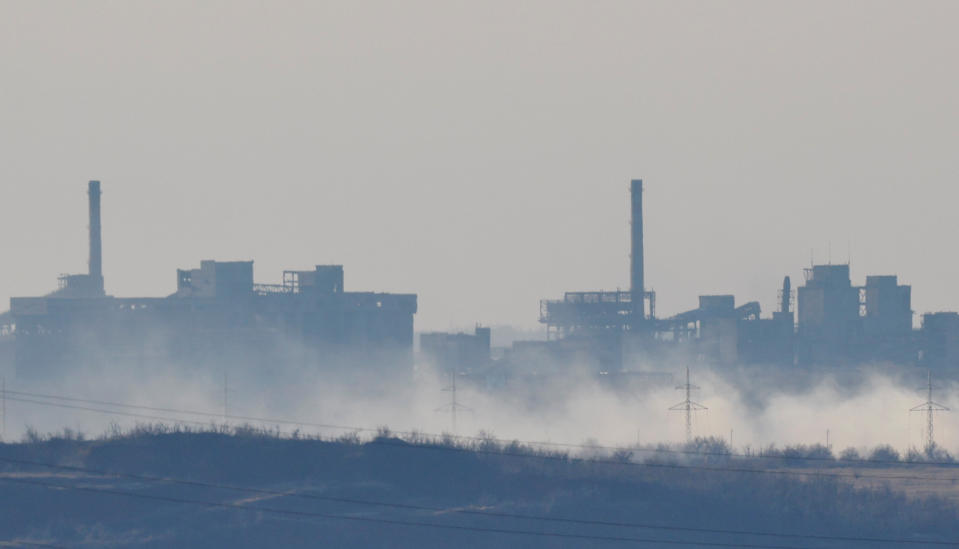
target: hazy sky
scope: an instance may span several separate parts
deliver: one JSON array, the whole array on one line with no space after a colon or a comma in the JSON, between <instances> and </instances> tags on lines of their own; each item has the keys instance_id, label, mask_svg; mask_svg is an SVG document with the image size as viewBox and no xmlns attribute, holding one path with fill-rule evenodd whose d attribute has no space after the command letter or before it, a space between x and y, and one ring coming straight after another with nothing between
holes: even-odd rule
<instances>
[{"instance_id":1,"label":"hazy sky","mask_svg":"<svg viewBox=\"0 0 959 549\"><path fill-rule=\"evenodd\" d=\"M3 235L0 300L54 290L58 273L86 271L86 180L103 180L104 269L107 291L117 296L166 295L175 290L175 269L196 266L201 259L254 259L258 281L278 282L283 269L342 262L348 289L419 293L418 330L468 327L475 321L536 326L539 299L572 290L628 287L628 179L646 180L647 284L656 290L662 316L694 307L699 293L735 293L739 302L759 300L768 314L784 274L798 279L810 260L844 262L851 249L854 283L868 275L897 273L912 286L915 311L959 309L956 202L959 198L959 2L515 2L130 2L28 2L0 1L0 231Z\"/></svg>"}]
</instances>

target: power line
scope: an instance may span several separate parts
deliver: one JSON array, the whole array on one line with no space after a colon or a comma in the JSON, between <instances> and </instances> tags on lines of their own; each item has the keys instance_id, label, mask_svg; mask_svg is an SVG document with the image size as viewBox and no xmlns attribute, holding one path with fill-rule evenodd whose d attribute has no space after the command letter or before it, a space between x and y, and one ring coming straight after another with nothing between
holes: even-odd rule
<instances>
[{"instance_id":1,"label":"power line","mask_svg":"<svg viewBox=\"0 0 959 549\"><path fill-rule=\"evenodd\" d=\"M77 402L144 410L219 418L270 423L344 430L351 431L374 431L378 429L329 424L305 422L293 420L236 415L201 411L148 406L89 399L26 392L20 391L6 390L4 394L59 400L71 402Z\"/></svg>"},{"instance_id":2,"label":"power line","mask_svg":"<svg viewBox=\"0 0 959 549\"><path fill-rule=\"evenodd\" d=\"M886 475L866 474L858 472L849 473L835 472L776 470L735 467L684 465L672 463L637 462L598 458L582 459L587 462L651 468L676 469L723 472L766 474L784 476L893 480L918 480L957 481L957 478L946 478L917 475ZM568 461L569 457L544 454L532 454L528 452L512 452L474 448L462 448L425 444L399 444L375 438L370 444L391 445L406 448L462 452L548 460ZM8 397L12 401L51 406L145 419L210 426L207 422L118 411ZM484 441L477 437L457 437L459 438ZM586 446L570 445L568 446L590 448ZM357 428L356 430L373 430Z\"/></svg>"},{"instance_id":3,"label":"power line","mask_svg":"<svg viewBox=\"0 0 959 549\"><path fill-rule=\"evenodd\" d=\"M621 527L718 534L789 538L834 541L862 541L880 543L939 545L955 545L959 542L923 541L903 539L816 535L812 534L777 533L765 531L741 530L687 527L647 523L593 520L502 512L484 511L469 509L446 508L372 500L327 496L315 494L256 488L148 475L116 472L98 469L0 457L0 461L23 466L36 466L59 470L92 474L143 481L167 483L276 496L293 497L305 499L433 512L450 512L460 514L550 522L600 526Z\"/></svg>"},{"instance_id":4,"label":"power line","mask_svg":"<svg viewBox=\"0 0 959 549\"><path fill-rule=\"evenodd\" d=\"M67 549L62 546L43 543L20 540L2 540L0 543L0 547L20 547L24 546L33 547L38 547L60 549Z\"/></svg>"},{"instance_id":5,"label":"power line","mask_svg":"<svg viewBox=\"0 0 959 549\"><path fill-rule=\"evenodd\" d=\"M747 468L743 467L684 465L676 463L646 462L638 462L599 458L579 459L585 463L606 464L634 467L721 472L763 474L782 476L862 479L891 480L921 480L957 482L959 478L953 477L948 478L917 475L880 475L857 472L846 473L840 472L802 471ZM492 450L480 448L461 448L453 446L440 446L431 443L423 444L410 444L403 441L392 442L388 439L377 438L367 444L386 445L410 449L455 452L569 462L573 458L563 455L539 454L527 452L513 452L502 450ZM8 397L10 400L117 415L208 426L205 422L169 418L64 404L52 403Z\"/></svg>"},{"instance_id":6,"label":"power line","mask_svg":"<svg viewBox=\"0 0 959 549\"><path fill-rule=\"evenodd\" d=\"M778 475L814 476L837 478L871 478L883 480L922 480L955 481L959 479L954 479L913 475L869 475L858 473L799 472L727 467L711 467L662 463L647 463L625 462L617 460L591 459L586 461L594 463L605 463L656 468L680 469L725 472L773 474ZM514 457L535 458L568 461L568 457L552 455L538 455L521 452L512 452L430 445L411 445L403 442L380 439L371 442L371 444L392 445L407 448L460 452L465 453L496 455ZM208 426L210 424L202 422L108 410L102 410L93 408L11 398L12 400L113 414L166 421L177 421ZM635 524L635 527L652 526ZM752 535L765 535L758 532ZM935 544L941 542L925 542ZM791 537L789 534L781 537Z\"/></svg>"},{"instance_id":7,"label":"power line","mask_svg":"<svg viewBox=\"0 0 959 549\"><path fill-rule=\"evenodd\" d=\"M16 402L29 403L71 409L89 411L103 413L111 415L116 415L148 419L159 421L170 421L174 422L210 426L209 422L149 415L130 412L124 412L113 410L106 410L82 406L33 400L7 396L7 400Z\"/></svg>"},{"instance_id":8,"label":"power line","mask_svg":"<svg viewBox=\"0 0 959 549\"><path fill-rule=\"evenodd\" d=\"M114 495L174 503L243 510L280 515L314 518L320 518L395 525L475 532L492 533L527 536L638 543L655 543L671 545L720 547L736 547L750 549L807 549L795 546L673 540L617 536L609 536L569 533L445 524L432 522L380 518L301 511L259 506L251 506L225 502L217 502L130 492L120 490L50 483L19 478L0 477L0 481L45 487L52 489L65 489L93 493Z\"/></svg>"},{"instance_id":9,"label":"power line","mask_svg":"<svg viewBox=\"0 0 959 549\"><path fill-rule=\"evenodd\" d=\"M659 448L620 447L544 441L532 441L474 436L429 433L414 431L391 431L397 435L429 437L438 439L448 437L458 440L481 442L493 441L503 444L520 443L532 446L542 446L562 448L617 451L626 449L632 451L661 455L680 455L706 457L760 459L786 461L807 461L857 465L869 464L906 466L912 463L886 459L848 459L831 457L757 454L741 454L729 452L716 452ZM137 405L107 401L7 390L4 394L102 405L189 415L197 415L213 418L224 418L222 413ZM320 423L292 420L239 415L226 415L227 419L266 423L340 430L355 432L380 432L379 428ZM12 401L84 410L107 414L124 415L162 421L169 421L209 426L209 422L147 415L75 406L11 397L6 397ZM929 466L939 466L953 468L959 467L959 462L923 461L915 464Z\"/></svg>"}]
</instances>

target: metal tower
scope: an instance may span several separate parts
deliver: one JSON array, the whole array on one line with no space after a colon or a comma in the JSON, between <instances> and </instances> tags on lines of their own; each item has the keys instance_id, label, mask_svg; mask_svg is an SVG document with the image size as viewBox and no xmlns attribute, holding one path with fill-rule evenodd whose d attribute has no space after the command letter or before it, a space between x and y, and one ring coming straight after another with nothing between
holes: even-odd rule
<instances>
[{"instance_id":1,"label":"metal tower","mask_svg":"<svg viewBox=\"0 0 959 549\"><path fill-rule=\"evenodd\" d=\"M926 412L927 416L926 437L926 442L925 451L927 455L931 455L935 447L934 434L934 413L940 411L949 411L949 408L933 401L932 396L931 370L928 374L927 397L927 401L917 406L910 409L910 412Z\"/></svg>"},{"instance_id":2,"label":"metal tower","mask_svg":"<svg viewBox=\"0 0 959 549\"><path fill-rule=\"evenodd\" d=\"M457 373L456 369L449 370L450 384L441 390L450 393L450 402L442 407L436 409L436 412L449 412L451 417L451 429L454 436L457 432L457 410L472 411L472 409L459 403L456 396L456 381Z\"/></svg>"},{"instance_id":3,"label":"metal tower","mask_svg":"<svg viewBox=\"0 0 959 549\"><path fill-rule=\"evenodd\" d=\"M692 413L695 411L707 410L708 408L691 400L691 390L700 388L690 383L690 377L689 368L686 366L686 380L685 384L676 386L676 390L683 390L685 393L685 400L669 408L670 411L681 411L685 412L685 417L686 439L687 443L692 441Z\"/></svg>"}]
</instances>

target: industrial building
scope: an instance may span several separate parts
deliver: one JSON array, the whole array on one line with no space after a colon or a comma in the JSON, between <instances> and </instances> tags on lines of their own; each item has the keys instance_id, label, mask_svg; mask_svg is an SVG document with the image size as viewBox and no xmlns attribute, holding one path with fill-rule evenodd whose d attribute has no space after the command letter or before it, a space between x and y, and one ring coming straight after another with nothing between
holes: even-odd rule
<instances>
[{"instance_id":1,"label":"industrial building","mask_svg":"<svg viewBox=\"0 0 959 549\"><path fill-rule=\"evenodd\" d=\"M900 284L895 275L867 276L864 286L853 286L849 265L814 265L804 270L805 280L796 293L797 311L793 313L793 293L790 277L786 276L779 294L779 309L769 317L762 317L758 301L737 305L733 295L700 295L698 308L664 318L656 317L656 295L645 287L643 248L643 181L633 180L630 186L631 204L630 287L628 291L567 291L561 299L540 301L540 321L546 328L548 342L517 343L510 354L517 368L554 361L591 365L601 373L621 371L642 360L681 357L715 365L762 364L785 366L822 366L877 362L918 364L959 373L959 313L937 313L924 315L921 330L914 330L910 286Z\"/></svg>"},{"instance_id":2,"label":"industrial building","mask_svg":"<svg viewBox=\"0 0 959 549\"><path fill-rule=\"evenodd\" d=\"M275 368L278 363L296 362L326 368L363 368L386 367L400 372L412 367L413 319L417 309L417 295L345 291L343 266L322 264L309 271L283 271L281 284L255 284L253 261L202 261L199 268L176 270L176 292L166 297L122 298L105 295L101 259L100 182L89 182L89 273L61 276L58 290L42 297L11 297L9 312L4 314L0 335L12 343L17 376L30 377L52 375L87 364L170 364L201 365L208 360L248 367Z\"/></svg>"},{"instance_id":3,"label":"industrial building","mask_svg":"<svg viewBox=\"0 0 959 549\"><path fill-rule=\"evenodd\" d=\"M959 313L953 312L926 313L922 317L922 325L918 337L920 349L919 358L920 365L940 374L950 372L959 372Z\"/></svg>"},{"instance_id":4,"label":"industrial building","mask_svg":"<svg viewBox=\"0 0 959 549\"><path fill-rule=\"evenodd\" d=\"M560 339L623 332L642 334L652 331L651 321L655 319L655 292L645 290L645 279L643 225L643 180L632 180L630 187L632 221L631 219L630 291L588 291L566 292L562 300L542 300L540 306L540 322L545 325L548 339Z\"/></svg>"},{"instance_id":5,"label":"industrial building","mask_svg":"<svg viewBox=\"0 0 959 549\"><path fill-rule=\"evenodd\" d=\"M117 298L105 293L102 259L99 181L89 182L89 272L59 277L58 289L42 297L11 297L9 312L0 314L0 361L14 361L18 377L51 375L85 364L202 364L212 359L261 369L292 362L324 368L387 368L408 371L413 363L413 321L417 308L417 295L346 291L342 265L318 265L310 270L284 270L278 284L256 283L253 261L202 261L198 267L176 270L176 291L167 297ZM421 354L439 368L482 378L484 370L519 375L561 374L572 366L605 375L630 371L644 361L694 361L716 365L765 364L782 367L837 366L877 362L922 365L942 374L959 373L959 313L943 312L924 314L920 328L914 330L910 288L893 275L867 276L862 286L853 285L849 265L813 265L805 269L803 284L794 291L788 275L782 280L777 310L765 318L757 301L738 304L734 295L701 295L697 308L662 318L656 315L656 294L646 288L643 223L643 181L636 179L629 184L631 210L629 290L570 291L540 303L539 320L545 327L546 341L517 341L498 359L491 358L490 329L478 327L473 334L425 333L420 336Z\"/></svg>"},{"instance_id":6,"label":"industrial building","mask_svg":"<svg viewBox=\"0 0 959 549\"><path fill-rule=\"evenodd\" d=\"M566 292L562 299L540 301L540 322L546 326L548 343L515 345L512 355L518 363L543 362L531 353L557 360L593 365L602 373L621 371L627 365L638 360L655 359L681 352L693 358L721 364L730 364L743 361L793 363L793 316L789 309L788 276L783 308L770 319L760 319L760 305L755 301L737 307L733 295L700 295L698 308L666 318L656 317L656 294L645 287L643 219L643 181L637 179L630 182L631 223L630 286L629 291L586 291Z\"/></svg>"},{"instance_id":7,"label":"industrial building","mask_svg":"<svg viewBox=\"0 0 959 549\"><path fill-rule=\"evenodd\" d=\"M620 371L624 362L624 351L635 341L655 332L655 292L645 290L645 279L643 227L643 180L633 180L630 185L631 217L630 289L626 291L582 291L566 292L561 300L541 300L539 321L546 326L548 343L517 344L512 349L511 358L516 364L541 365L531 369L540 370L550 363L566 363L587 364L602 372Z\"/></svg>"},{"instance_id":8,"label":"industrial building","mask_svg":"<svg viewBox=\"0 0 959 549\"><path fill-rule=\"evenodd\" d=\"M468 374L481 371L491 365L491 331L490 327L476 326L473 334L465 333L425 332L420 334L420 354L441 371L456 371L460 374Z\"/></svg>"},{"instance_id":9,"label":"industrial building","mask_svg":"<svg viewBox=\"0 0 959 549\"><path fill-rule=\"evenodd\" d=\"M896 276L868 276L864 287L853 286L850 279L849 265L817 265L805 270L806 282L798 291L799 314L798 335L799 346L797 359L802 363L851 362L869 361L914 362L918 357L912 323L911 287L900 285Z\"/></svg>"}]
</instances>

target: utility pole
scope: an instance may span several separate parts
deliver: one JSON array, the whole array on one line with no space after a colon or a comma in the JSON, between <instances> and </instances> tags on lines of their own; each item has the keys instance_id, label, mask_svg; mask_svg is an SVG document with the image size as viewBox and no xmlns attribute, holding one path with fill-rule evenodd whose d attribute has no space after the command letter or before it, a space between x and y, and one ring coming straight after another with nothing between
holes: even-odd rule
<instances>
[{"instance_id":1,"label":"utility pole","mask_svg":"<svg viewBox=\"0 0 959 549\"><path fill-rule=\"evenodd\" d=\"M2 408L0 411L0 416L2 416L2 425L0 425L0 440L5 439L6 428L6 400L5 377L0 377L0 400Z\"/></svg>"},{"instance_id":2,"label":"utility pole","mask_svg":"<svg viewBox=\"0 0 959 549\"><path fill-rule=\"evenodd\" d=\"M676 390L683 390L685 394L685 400L669 408L670 411L683 411L685 414L685 419L686 439L687 443L692 442L692 413L695 411L706 410L708 408L691 400L691 390L700 388L690 383L690 377L689 368L686 366L686 380L685 384L676 386Z\"/></svg>"},{"instance_id":3,"label":"utility pole","mask_svg":"<svg viewBox=\"0 0 959 549\"><path fill-rule=\"evenodd\" d=\"M454 368L449 371L450 382L448 386L443 388L442 390L450 393L450 402L442 407L436 409L437 412L449 411L451 418L451 428L454 435L457 433L457 410L473 411L468 407L458 403L456 393L457 393L456 384L457 370Z\"/></svg>"},{"instance_id":4,"label":"utility pole","mask_svg":"<svg viewBox=\"0 0 959 549\"><path fill-rule=\"evenodd\" d=\"M928 374L927 395L927 401L917 406L910 409L910 412L926 412L927 416L926 435L926 441L925 452L930 457L935 447L934 434L934 413L940 411L948 411L950 409L933 401L932 393L931 370Z\"/></svg>"}]
</instances>

